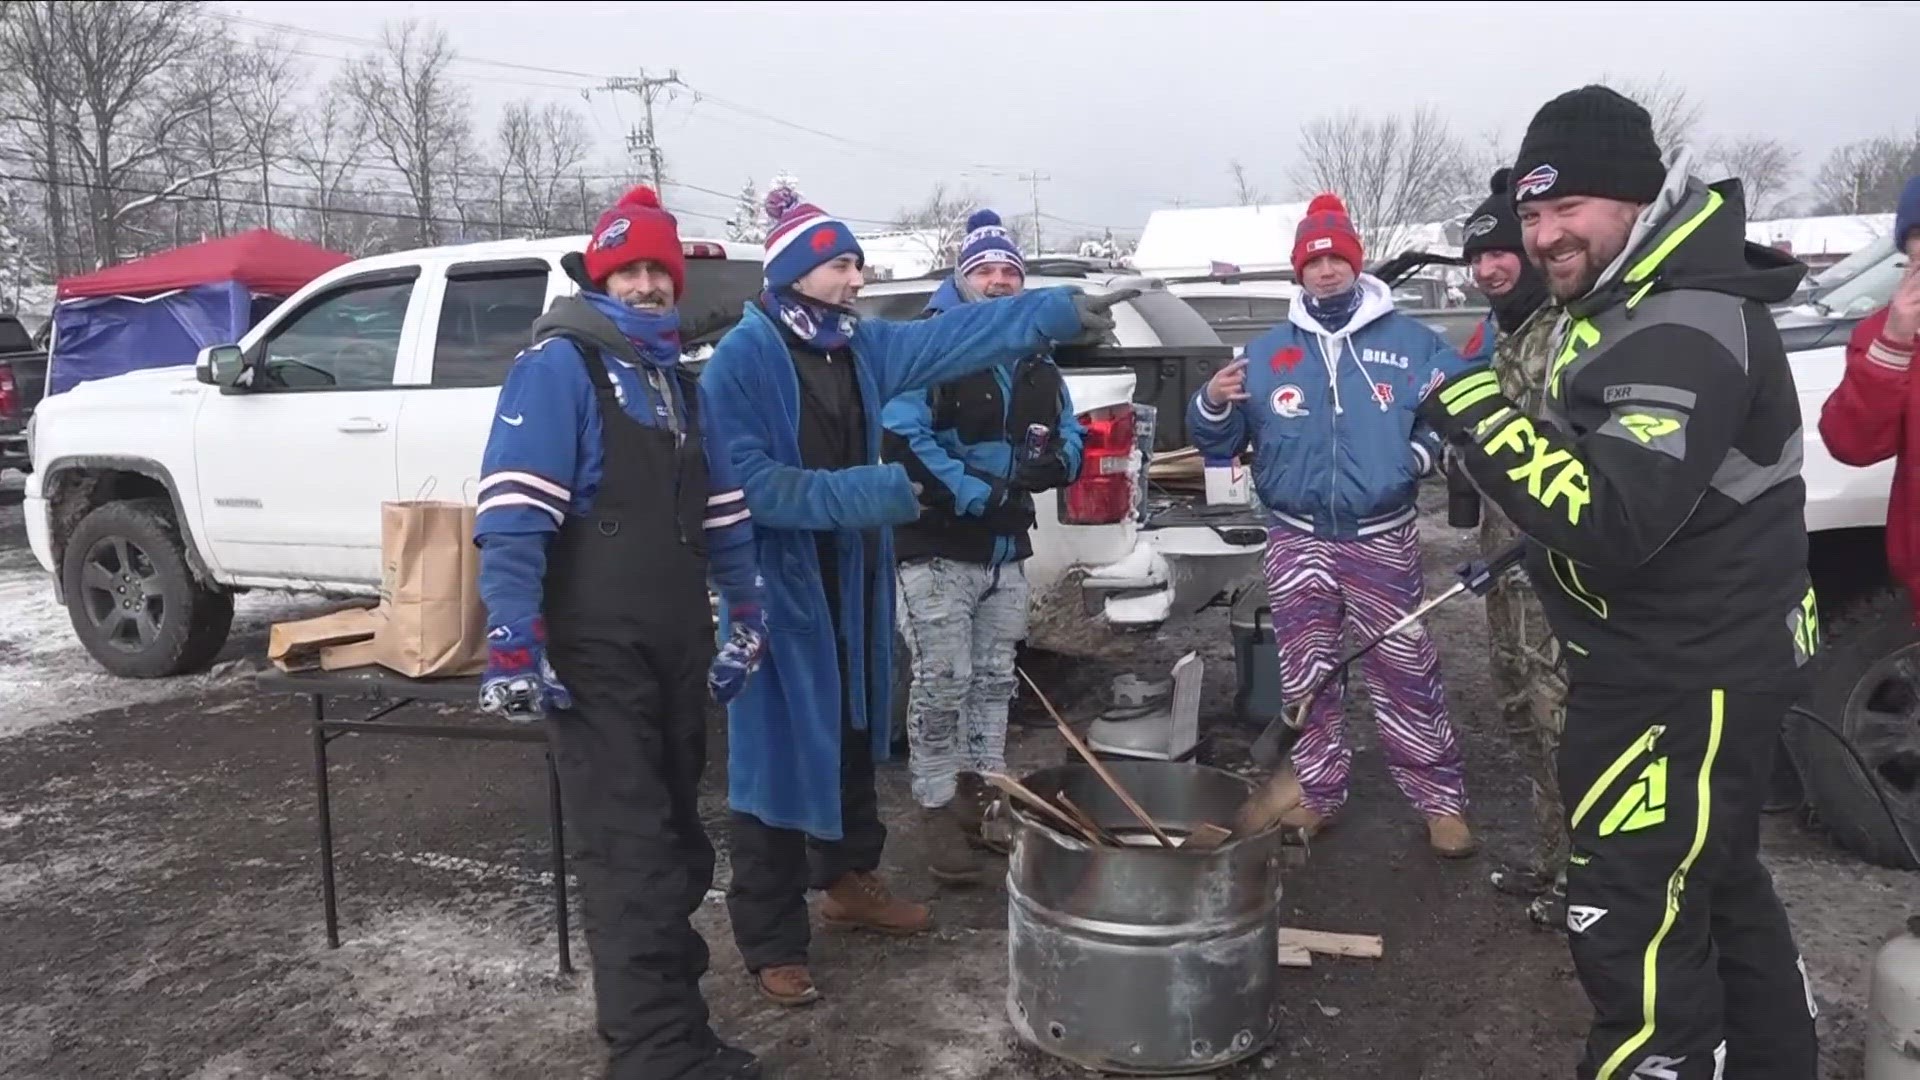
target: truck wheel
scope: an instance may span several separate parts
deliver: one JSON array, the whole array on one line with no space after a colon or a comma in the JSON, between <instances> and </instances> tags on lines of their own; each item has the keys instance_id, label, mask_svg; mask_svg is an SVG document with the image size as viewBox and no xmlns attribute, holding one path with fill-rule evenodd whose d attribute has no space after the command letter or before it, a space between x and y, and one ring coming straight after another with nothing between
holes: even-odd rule
<instances>
[{"instance_id":1,"label":"truck wheel","mask_svg":"<svg viewBox=\"0 0 1920 1080\"><path fill-rule=\"evenodd\" d=\"M143 499L105 504L86 515L67 542L61 571L72 626L86 649L107 671L121 677L156 678L201 671L210 665L226 641L233 614L232 594L204 587L191 575L181 536L165 500Z\"/></svg>"},{"instance_id":2,"label":"truck wheel","mask_svg":"<svg viewBox=\"0 0 1920 1080\"><path fill-rule=\"evenodd\" d=\"M1920 632L1914 628L1911 605L1900 591L1883 591L1858 601L1829 617L1810 677L1813 682L1802 705L1840 731L1857 750L1873 775L1871 781L1832 734L1795 713L1786 717L1785 742L1800 771L1807 797L1820 821L1843 848L1878 866L1917 869L1874 791L1876 782L1907 835L1920 844Z\"/></svg>"}]
</instances>

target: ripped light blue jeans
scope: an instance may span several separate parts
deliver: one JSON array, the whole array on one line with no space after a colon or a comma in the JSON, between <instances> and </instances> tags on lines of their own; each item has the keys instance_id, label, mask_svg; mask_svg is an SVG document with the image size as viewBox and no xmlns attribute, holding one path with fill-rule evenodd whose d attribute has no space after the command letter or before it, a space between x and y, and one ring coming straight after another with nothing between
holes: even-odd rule
<instances>
[{"instance_id":1,"label":"ripped light blue jeans","mask_svg":"<svg viewBox=\"0 0 1920 1080\"><path fill-rule=\"evenodd\" d=\"M898 567L897 622L911 654L912 682L908 705L910 791L918 804L929 809L945 806L954 798L959 772L1003 772L1009 704L1015 689L1015 646L1026 636L1029 590L1022 563L1010 563L995 567L943 558L905 562Z\"/></svg>"}]
</instances>

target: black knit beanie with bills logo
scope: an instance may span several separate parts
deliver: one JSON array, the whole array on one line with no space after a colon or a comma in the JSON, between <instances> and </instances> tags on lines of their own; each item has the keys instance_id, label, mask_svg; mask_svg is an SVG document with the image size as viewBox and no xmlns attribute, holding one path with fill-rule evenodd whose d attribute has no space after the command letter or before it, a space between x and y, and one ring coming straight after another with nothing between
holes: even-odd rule
<instances>
[{"instance_id":1,"label":"black knit beanie with bills logo","mask_svg":"<svg viewBox=\"0 0 1920 1080\"><path fill-rule=\"evenodd\" d=\"M1500 251L1523 252L1522 229L1512 199L1510 169L1502 167L1494 172L1490 180L1490 194L1467 219L1462 232L1462 256L1469 260L1482 251Z\"/></svg>"},{"instance_id":2,"label":"black knit beanie with bills logo","mask_svg":"<svg viewBox=\"0 0 1920 1080\"><path fill-rule=\"evenodd\" d=\"M1663 186L1667 173L1647 109L1606 86L1590 85L1562 94L1543 105L1530 122L1512 172L1514 203L1580 195L1642 204L1653 202Z\"/></svg>"}]
</instances>

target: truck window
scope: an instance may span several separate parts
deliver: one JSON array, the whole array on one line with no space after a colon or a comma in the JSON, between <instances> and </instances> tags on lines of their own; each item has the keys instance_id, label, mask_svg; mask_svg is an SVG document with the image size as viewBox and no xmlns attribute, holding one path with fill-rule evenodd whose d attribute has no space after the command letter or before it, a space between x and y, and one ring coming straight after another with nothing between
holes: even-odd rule
<instances>
[{"instance_id":1,"label":"truck window","mask_svg":"<svg viewBox=\"0 0 1920 1080\"><path fill-rule=\"evenodd\" d=\"M923 290L892 292L856 298L853 307L865 318L908 321L918 318L924 310L936 287L936 283Z\"/></svg>"},{"instance_id":2,"label":"truck window","mask_svg":"<svg viewBox=\"0 0 1920 1080\"><path fill-rule=\"evenodd\" d=\"M386 388L393 385L400 341L414 285L413 280L388 280L348 286L314 300L261 344L263 389L297 390Z\"/></svg>"},{"instance_id":3,"label":"truck window","mask_svg":"<svg viewBox=\"0 0 1920 1080\"><path fill-rule=\"evenodd\" d=\"M532 324L544 311L549 276L547 270L523 267L489 274L464 275L447 281L437 326L430 385L437 388L500 386L515 357L530 344Z\"/></svg>"},{"instance_id":4,"label":"truck window","mask_svg":"<svg viewBox=\"0 0 1920 1080\"><path fill-rule=\"evenodd\" d=\"M713 335L717 328L729 327L739 319L746 303L758 295L763 286L764 264L755 260L690 257L686 259L686 295L678 303L683 341Z\"/></svg>"}]
</instances>

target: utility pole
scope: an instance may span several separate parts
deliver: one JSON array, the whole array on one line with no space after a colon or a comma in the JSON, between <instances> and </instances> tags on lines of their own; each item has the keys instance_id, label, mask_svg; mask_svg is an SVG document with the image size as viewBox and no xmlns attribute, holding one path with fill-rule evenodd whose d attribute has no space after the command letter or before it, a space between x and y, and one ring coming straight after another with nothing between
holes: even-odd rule
<instances>
[{"instance_id":1,"label":"utility pole","mask_svg":"<svg viewBox=\"0 0 1920 1080\"><path fill-rule=\"evenodd\" d=\"M1050 175L1041 174L1036 171L1031 171L1020 175L1018 179L1030 183L1032 195L1032 213L1033 229L1032 254L1036 257L1041 254L1042 241L1041 234L1041 221L1038 190L1039 182L1051 180Z\"/></svg>"},{"instance_id":2,"label":"utility pole","mask_svg":"<svg viewBox=\"0 0 1920 1080\"><path fill-rule=\"evenodd\" d=\"M655 128L654 102L664 92L671 101L676 88L687 85L678 77L677 69L670 70L666 76L649 76L643 68L637 77L611 77L603 88L610 92L628 91L640 96L644 109L642 120L627 136L628 151L646 168L656 193L665 198L662 188L663 160Z\"/></svg>"}]
</instances>

